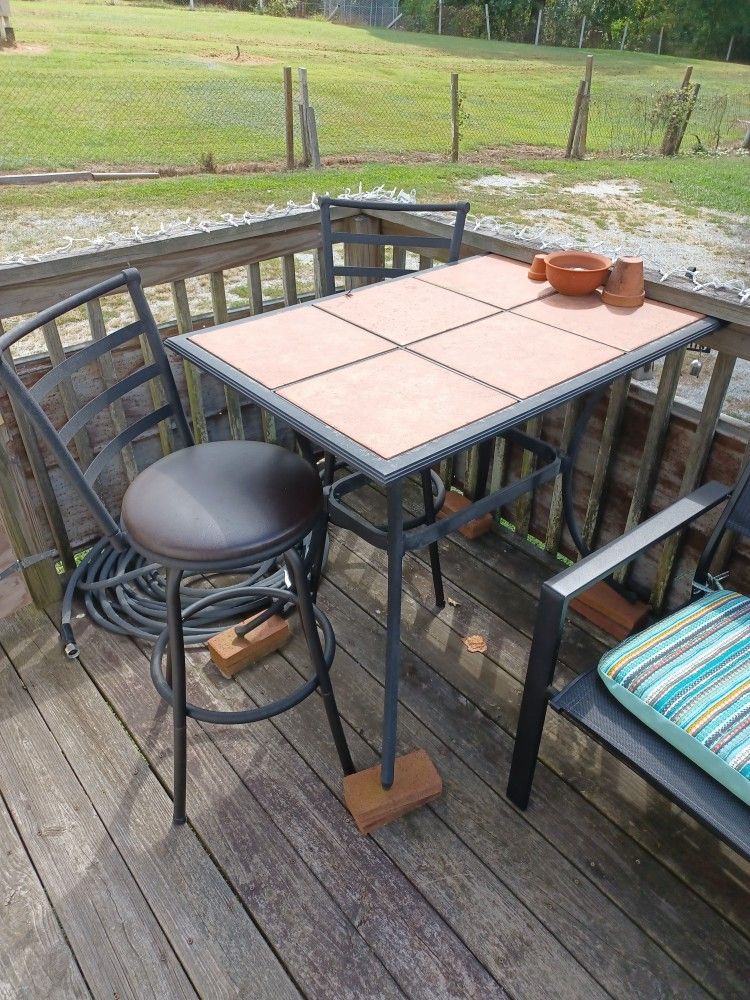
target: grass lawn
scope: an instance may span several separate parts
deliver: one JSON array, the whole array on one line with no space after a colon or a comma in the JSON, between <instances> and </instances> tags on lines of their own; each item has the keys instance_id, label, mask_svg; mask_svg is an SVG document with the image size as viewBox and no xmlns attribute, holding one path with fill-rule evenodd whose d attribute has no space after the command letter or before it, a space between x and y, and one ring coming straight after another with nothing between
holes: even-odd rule
<instances>
[{"instance_id":1,"label":"grass lawn","mask_svg":"<svg viewBox=\"0 0 750 1000\"><path fill-rule=\"evenodd\" d=\"M317 111L322 154L370 156L445 155L450 142L449 79L452 70L460 74L463 151L530 145L558 149L564 145L584 53L572 50L341 26L311 20L274 18L206 8L149 7L105 0L13 0L14 22L21 49L0 55L0 99L4 112L0 168L17 169L131 164L195 167L204 153L212 153L219 165L277 160L283 158L282 66L307 66L311 100ZM672 57L597 51L588 146L598 152L632 145L644 131L645 97L652 88L679 85L685 63ZM706 145L717 122L719 94L729 98L722 127L750 114L750 68L721 62L695 61L694 79L701 82L706 110L691 123L689 143L695 131ZM740 139L742 129L734 124L731 138Z\"/></svg>"}]
</instances>

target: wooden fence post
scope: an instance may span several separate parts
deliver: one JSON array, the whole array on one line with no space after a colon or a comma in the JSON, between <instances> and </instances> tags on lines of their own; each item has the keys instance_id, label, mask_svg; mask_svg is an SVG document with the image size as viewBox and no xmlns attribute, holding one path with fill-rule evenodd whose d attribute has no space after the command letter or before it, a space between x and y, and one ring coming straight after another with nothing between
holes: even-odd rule
<instances>
[{"instance_id":1,"label":"wooden fence post","mask_svg":"<svg viewBox=\"0 0 750 1000\"><path fill-rule=\"evenodd\" d=\"M580 110L586 86L585 80L581 80L577 91L568 139L566 146L565 157L567 159L571 158L577 129Z\"/></svg>"},{"instance_id":2,"label":"wooden fence post","mask_svg":"<svg viewBox=\"0 0 750 1000\"><path fill-rule=\"evenodd\" d=\"M690 86L693 66L689 65L686 70L679 92L675 97L674 106L674 112L670 116L660 148L660 154L666 156L675 155L679 149L686 130L687 124L695 104L698 88ZM676 113L681 110L681 114Z\"/></svg>"},{"instance_id":3,"label":"wooden fence post","mask_svg":"<svg viewBox=\"0 0 750 1000\"><path fill-rule=\"evenodd\" d=\"M283 70L284 101L285 107L285 131L286 161L287 169L294 169L294 118L293 103L292 70L291 66L285 66Z\"/></svg>"},{"instance_id":4,"label":"wooden fence post","mask_svg":"<svg viewBox=\"0 0 750 1000\"><path fill-rule=\"evenodd\" d=\"M311 161L307 110L309 106L309 101L307 71L305 68L299 68L298 72L299 76L299 85L300 95L299 106L300 130L302 142L303 153L302 162L304 167L309 167Z\"/></svg>"},{"instance_id":5,"label":"wooden fence post","mask_svg":"<svg viewBox=\"0 0 750 1000\"><path fill-rule=\"evenodd\" d=\"M311 162L313 169L319 170L321 166L318 138L316 117L314 108L310 106L307 109L306 115L308 135L308 141L310 152Z\"/></svg>"},{"instance_id":6,"label":"wooden fence post","mask_svg":"<svg viewBox=\"0 0 750 1000\"><path fill-rule=\"evenodd\" d=\"M589 117L590 96L593 70L594 55L588 54L586 60L586 64L584 80L585 87L581 102L573 145L572 154L576 159L583 159L586 151L588 116Z\"/></svg>"},{"instance_id":7,"label":"wooden fence post","mask_svg":"<svg viewBox=\"0 0 750 1000\"><path fill-rule=\"evenodd\" d=\"M459 107L458 74L453 72L451 75L451 162L457 162L459 157Z\"/></svg>"}]
</instances>

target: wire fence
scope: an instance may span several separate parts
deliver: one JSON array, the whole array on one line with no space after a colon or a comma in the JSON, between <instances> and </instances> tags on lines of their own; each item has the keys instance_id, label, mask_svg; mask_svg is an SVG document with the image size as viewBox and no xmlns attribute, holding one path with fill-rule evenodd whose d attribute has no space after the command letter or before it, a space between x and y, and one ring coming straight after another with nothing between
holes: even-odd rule
<instances>
[{"instance_id":1,"label":"wire fence","mask_svg":"<svg viewBox=\"0 0 750 1000\"><path fill-rule=\"evenodd\" d=\"M102 169L142 167L207 170L277 163L285 161L285 102L280 67L235 63L230 53L205 60L201 71L152 64L126 74L110 71L97 77L25 71L22 84L11 76L0 77L0 105L3 117L0 169L5 172L47 169ZM447 159L451 146L452 111L449 73L425 82L418 69L401 68L389 76L369 79L345 65L309 74L310 102L315 111L321 156L330 162L350 157ZM573 79L550 86L543 73L531 75L494 72L461 72L456 112L460 157L480 158L495 151L548 156L563 155L568 138L576 90ZM588 154L616 156L658 152L668 122L674 89L595 74L591 94L587 142ZM684 151L713 152L741 147L750 119L750 92L730 95L708 88L700 90L682 143ZM298 86L295 78L294 108L297 119Z\"/></svg>"}]
</instances>

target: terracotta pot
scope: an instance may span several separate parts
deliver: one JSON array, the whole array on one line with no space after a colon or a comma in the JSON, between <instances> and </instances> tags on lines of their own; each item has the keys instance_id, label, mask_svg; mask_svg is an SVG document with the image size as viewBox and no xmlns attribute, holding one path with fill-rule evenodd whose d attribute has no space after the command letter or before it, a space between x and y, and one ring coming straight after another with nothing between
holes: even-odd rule
<instances>
[{"instance_id":1,"label":"terracotta pot","mask_svg":"<svg viewBox=\"0 0 750 1000\"><path fill-rule=\"evenodd\" d=\"M612 268L611 274L602 293L602 301L609 305L627 308L633 308L642 305L645 299L643 260L639 257L622 257L617 259Z\"/></svg>"},{"instance_id":2,"label":"terracotta pot","mask_svg":"<svg viewBox=\"0 0 750 1000\"><path fill-rule=\"evenodd\" d=\"M546 275L549 282L561 294L577 296L590 294L607 279L612 262L610 258L599 254L575 251L555 251L546 257Z\"/></svg>"},{"instance_id":3,"label":"terracotta pot","mask_svg":"<svg viewBox=\"0 0 750 1000\"><path fill-rule=\"evenodd\" d=\"M534 256L533 261L527 275L530 280L539 281L543 281L547 280L546 269L546 265L547 255L540 253Z\"/></svg>"}]
</instances>

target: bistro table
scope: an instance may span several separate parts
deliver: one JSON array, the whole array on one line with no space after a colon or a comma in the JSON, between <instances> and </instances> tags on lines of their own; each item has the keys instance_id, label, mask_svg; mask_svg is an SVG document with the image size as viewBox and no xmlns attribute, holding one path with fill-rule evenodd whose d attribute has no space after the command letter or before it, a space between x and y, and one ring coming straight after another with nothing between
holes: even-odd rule
<instances>
[{"instance_id":1,"label":"bistro table","mask_svg":"<svg viewBox=\"0 0 750 1000\"><path fill-rule=\"evenodd\" d=\"M393 785L400 659L402 562L405 552L425 546L571 468L570 457L518 431L518 425L578 397L603 391L614 380L718 329L720 320L648 300L640 308L626 309L604 305L598 293L583 297L560 296L549 284L528 281L526 265L496 255L479 255L410 275L168 340L171 349L286 422L304 439L345 461L356 472L333 485L329 494L331 518L388 551L388 598L385 691L380 779L385 790ZM474 445L486 445L500 433L511 436L545 460L532 474L486 496L487 460L480 464L478 499L470 506L439 520L413 526L403 520L402 487L405 478ZM388 520L382 529L368 523L342 502L345 494L370 480L386 488Z\"/></svg>"}]
</instances>

